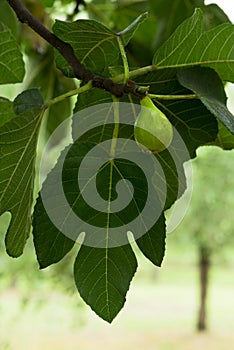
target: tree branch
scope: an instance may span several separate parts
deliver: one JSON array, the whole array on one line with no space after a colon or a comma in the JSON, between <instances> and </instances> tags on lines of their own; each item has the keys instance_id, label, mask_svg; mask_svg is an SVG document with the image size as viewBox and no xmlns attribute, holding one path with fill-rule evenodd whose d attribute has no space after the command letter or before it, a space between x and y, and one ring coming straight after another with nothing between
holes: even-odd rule
<instances>
[{"instance_id":1,"label":"tree branch","mask_svg":"<svg viewBox=\"0 0 234 350\"><path fill-rule=\"evenodd\" d=\"M19 21L26 24L50 44L59 51L61 55L65 58L73 70L75 77L81 80L85 83L92 81L92 86L101 89L105 90L109 92L117 97L121 97L124 93L128 93L139 94L136 83L130 84L114 83L110 78L106 78L96 75L85 67L78 59L75 55L74 51L71 45L63 41L58 37L46 28L31 14L19 0L7 0L9 4L12 8L18 17Z\"/></svg>"}]
</instances>

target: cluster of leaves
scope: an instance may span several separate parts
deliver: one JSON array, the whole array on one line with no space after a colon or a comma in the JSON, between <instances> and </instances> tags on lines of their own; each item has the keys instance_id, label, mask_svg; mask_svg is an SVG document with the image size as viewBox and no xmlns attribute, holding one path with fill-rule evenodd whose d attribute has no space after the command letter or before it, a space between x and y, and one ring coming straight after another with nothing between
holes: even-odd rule
<instances>
[{"instance_id":1,"label":"cluster of leaves","mask_svg":"<svg viewBox=\"0 0 234 350\"><path fill-rule=\"evenodd\" d=\"M164 207L155 224L141 237L136 239L137 245L143 254L155 265L160 266L164 255L165 243L165 221L163 211L169 208L184 191L186 183L180 184L178 179L183 178L183 163L191 157L195 157L197 147L207 144L214 144L226 149L232 149L234 145L234 118L227 108L224 81L234 82L234 26L230 24L226 15L215 5L205 6L202 0L185 1L181 0L173 2L177 7L171 9L171 1L113 2L109 3L95 0L86 5L86 13L94 19L67 21L56 20L52 30L58 37L72 46L77 57L91 72L119 81L126 66L122 63L123 49L127 55L130 68L151 63L151 67L131 69L129 75L138 85L149 86L150 94L165 95L184 95L194 93L199 97L193 100L183 99L154 101L166 115L181 136L188 150L188 155L180 154L179 146L174 143L172 149L179 161L179 169L175 164L168 149L155 156L164 171L167 191ZM22 83L22 92L12 101L2 97L0 103L0 214L9 211L12 217L6 236L6 250L13 258L21 255L32 226L37 257L40 267L44 268L61 260L73 247L82 227L78 227L72 239L68 238L51 222L42 201L43 190L50 189L55 212L61 213L56 197L56 177L58 165L53 168L44 183L35 205L32 222L32 215L35 169L39 133L48 105L47 101L74 88L73 72L62 56L38 41L33 41L34 53L28 43L31 39L21 41L19 48L19 27L16 19L6 1L2 1L0 14L0 84ZM104 113L105 126L93 128L75 142L64 163L63 178L67 199L75 213L80 215L89 223L108 229L138 215L144 206L147 189L141 170L129 161L117 159L100 169L97 178L97 186L101 197L110 203L117 196L115 187L119 180L126 179L132 182L134 189L138 190L135 203L115 217L94 212L82 200L81 192L76 183L76 175L82 160L92 147L112 138L116 130L114 122L108 121L108 112ZM137 261L131 245L127 244L119 246L102 248L83 245L79 249L74 266L74 278L80 294L96 313L110 323L123 306L128 288L137 268ZM65 97L53 102L46 114L46 122L43 126L48 135L70 114L71 101ZM88 90L78 95L74 113L104 102L113 103L112 95L96 88ZM133 124L119 127L118 137L133 140ZM56 3L44 0L40 6L45 23L49 12L53 13ZM139 103L134 96L125 96L119 101ZM26 79L22 50L28 61ZM133 121L137 112L133 104L131 117ZM46 13L43 5L48 8Z\"/></svg>"}]
</instances>

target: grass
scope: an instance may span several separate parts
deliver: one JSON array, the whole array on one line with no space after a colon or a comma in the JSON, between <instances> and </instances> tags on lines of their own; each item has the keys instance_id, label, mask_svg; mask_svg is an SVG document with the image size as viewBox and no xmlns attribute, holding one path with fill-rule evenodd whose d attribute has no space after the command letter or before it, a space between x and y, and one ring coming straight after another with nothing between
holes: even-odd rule
<instances>
[{"instance_id":1,"label":"grass","mask_svg":"<svg viewBox=\"0 0 234 350\"><path fill-rule=\"evenodd\" d=\"M232 301L232 291L220 288L215 289L210 302L210 322L211 331L204 334L195 334L194 329L194 319L196 308L196 293L192 286L181 285L163 286L151 283L144 285L137 281L129 293L126 306L113 323L109 325L98 318L87 307L76 308L74 302L70 297L57 293L50 292L41 299L33 292L30 299L26 305L22 305L19 301L19 296L13 291L1 295L1 320L0 324L1 338L1 350L48 350L71 350L80 349L84 350L103 349L144 349L149 350L153 349L162 350L188 350L208 348L214 350L231 350L234 339L233 331L234 321L232 317L234 308L228 301Z\"/></svg>"},{"instance_id":2,"label":"grass","mask_svg":"<svg viewBox=\"0 0 234 350\"><path fill-rule=\"evenodd\" d=\"M45 286L42 280L40 285L28 285L28 290L22 294L20 289L12 288L1 292L0 305L0 350L72 350L115 349L174 350L191 350L207 348L214 350L228 350L233 348L234 338L233 330L234 326L234 300L233 296L234 282L232 278L232 266L227 264L223 267L219 265L214 266L211 278L209 305L209 331L201 335L195 332L196 313L198 305L197 273L194 257L181 256L181 251L173 249L166 259L162 269L155 268L144 259L140 259L139 273L132 283L127 299L126 305L111 325L101 320L86 306L80 301L79 297L66 295L49 286Z\"/></svg>"},{"instance_id":3,"label":"grass","mask_svg":"<svg viewBox=\"0 0 234 350\"><path fill-rule=\"evenodd\" d=\"M35 259L31 252L31 247L27 248L23 257L17 260L8 258L2 248L0 258L0 350L91 350L95 349L126 350L194 350L205 348L215 350L232 350L234 341L234 300L233 296L234 282L232 277L234 261L231 245L225 256L216 261L211 274L208 309L208 316L209 331L201 334L195 333L196 317L198 305L198 280L195 251L192 246L186 248L175 245L176 237L170 236L167 243L167 254L161 269L155 267L142 256L138 256L139 264L138 272L131 285L125 306L111 325L101 320L82 302L77 293L73 295L63 293L60 287L61 279L52 280L50 271L37 271ZM60 273L66 274L66 269Z\"/></svg>"}]
</instances>

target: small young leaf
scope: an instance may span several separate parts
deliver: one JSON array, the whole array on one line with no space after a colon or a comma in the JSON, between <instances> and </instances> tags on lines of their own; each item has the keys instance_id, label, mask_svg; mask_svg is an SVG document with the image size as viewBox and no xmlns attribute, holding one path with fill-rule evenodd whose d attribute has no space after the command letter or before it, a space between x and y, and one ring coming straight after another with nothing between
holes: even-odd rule
<instances>
[{"instance_id":1,"label":"small young leaf","mask_svg":"<svg viewBox=\"0 0 234 350\"><path fill-rule=\"evenodd\" d=\"M0 84L13 83L21 82L23 80L25 72L23 59L18 45L10 30L2 23L0 23Z\"/></svg>"},{"instance_id":2,"label":"small young leaf","mask_svg":"<svg viewBox=\"0 0 234 350\"><path fill-rule=\"evenodd\" d=\"M121 31L122 32L117 33L121 38L124 46L126 46L131 39L134 35L139 26L145 21L148 15L149 14L145 13L137 17L128 27Z\"/></svg>"},{"instance_id":3,"label":"small young leaf","mask_svg":"<svg viewBox=\"0 0 234 350\"><path fill-rule=\"evenodd\" d=\"M13 103L15 113L16 115L20 115L24 113L33 109L36 109L41 110L43 106L43 99L38 89L34 88L35 89L30 89L18 95L14 101L14 105Z\"/></svg>"},{"instance_id":4,"label":"small young leaf","mask_svg":"<svg viewBox=\"0 0 234 350\"><path fill-rule=\"evenodd\" d=\"M198 95L200 99L209 110L234 134L234 117L228 109L226 105L226 100L227 100L223 84L217 73L213 70L209 68L195 67L197 68L184 69L179 71L177 75L179 81L182 85L191 90Z\"/></svg>"},{"instance_id":5,"label":"small young leaf","mask_svg":"<svg viewBox=\"0 0 234 350\"><path fill-rule=\"evenodd\" d=\"M33 198L34 164L35 163L37 142L43 107L43 102L38 90L35 89L24 92L17 97L14 102L15 111L20 113L0 128L0 215L6 211L11 212L12 218L6 237L6 246L8 254L14 257L21 255L30 230L31 220L31 213Z\"/></svg>"},{"instance_id":6,"label":"small young leaf","mask_svg":"<svg viewBox=\"0 0 234 350\"><path fill-rule=\"evenodd\" d=\"M27 72L24 83L27 89L36 88L40 87L40 91L42 96L45 101L47 101L65 93L76 88L76 86L73 79L67 78L55 67L53 50L49 49L44 55L38 55L32 56L30 63L27 68ZM62 101L51 106L46 112L43 118L43 124L45 127L45 139L50 136L55 129L67 118L71 115L71 101L68 97ZM61 138L66 135L67 131L65 127L63 131L60 136ZM60 139L54 141L54 143L58 142L59 144Z\"/></svg>"},{"instance_id":7,"label":"small young leaf","mask_svg":"<svg viewBox=\"0 0 234 350\"><path fill-rule=\"evenodd\" d=\"M132 279L137 269L137 261L130 245L126 245L119 247L106 249L104 248L95 248L86 246L82 246L79 251L74 266L74 275L77 288L81 296L88 305L102 318L108 322L111 322L122 308L125 302L125 297Z\"/></svg>"}]
</instances>

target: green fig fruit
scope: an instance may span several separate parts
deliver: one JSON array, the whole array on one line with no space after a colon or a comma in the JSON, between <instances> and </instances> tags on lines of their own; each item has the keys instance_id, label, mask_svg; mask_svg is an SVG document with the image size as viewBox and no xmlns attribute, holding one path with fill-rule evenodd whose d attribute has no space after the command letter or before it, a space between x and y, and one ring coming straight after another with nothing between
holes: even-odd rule
<instances>
[{"instance_id":1,"label":"green fig fruit","mask_svg":"<svg viewBox=\"0 0 234 350\"><path fill-rule=\"evenodd\" d=\"M138 143L143 145L147 148L154 153L158 153L166 149L171 144L173 137L173 130L172 126L170 122L167 118L154 104L150 98L147 96L140 101L142 107L140 112L135 122L134 129L134 133L135 139Z\"/></svg>"}]
</instances>

